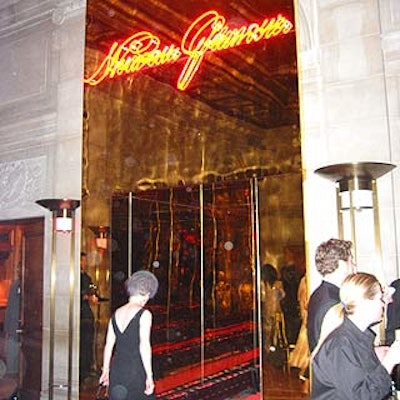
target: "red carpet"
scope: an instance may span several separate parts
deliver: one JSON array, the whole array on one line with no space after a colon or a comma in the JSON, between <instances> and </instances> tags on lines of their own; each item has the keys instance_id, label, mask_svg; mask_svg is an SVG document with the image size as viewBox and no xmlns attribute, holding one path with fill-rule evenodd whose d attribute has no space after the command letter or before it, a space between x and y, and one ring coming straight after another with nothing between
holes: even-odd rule
<instances>
[{"instance_id":1,"label":"red carpet","mask_svg":"<svg viewBox=\"0 0 400 400\"><path fill-rule=\"evenodd\" d=\"M202 369L200 365L191 365L189 370L178 371L173 375L161 379L156 382L156 393L162 393L185 384L198 381L202 376ZM254 359L257 354L257 350L252 350L239 354L231 355L216 361L207 362L204 366L204 375L205 377L230 368L244 364Z\"/></svg>"},{"instance_id":2,"label":"red carpet","mask_svg":"<svg viewBox=\"0 0 400 400\"><path fill-rule=\"evenodd\" d=\"M256 393L244 398L243 400L261 400L261 396L260 393Z\"/></svg>"},{"instance_id":3,"label":"red carpet","mask_svg":"<svg viewBox=\"0 0 400 400\"><path fill-rule=\"evenodd\" d=\"M207 329L205 333L204 338L206 340L212 339L218 336L226 335L236 331L245 330L251 330L255 329L255 325L249 322L246 322L234 325L230 325L226 327L211 329ZM190 345L196 343L200 343L200 337L195 337L190 339L174 342L164 343L153 345L152 349L154 354L158 354L164 351L169 350L169 351L178 348Z\"/></svg>"}]
</instances>

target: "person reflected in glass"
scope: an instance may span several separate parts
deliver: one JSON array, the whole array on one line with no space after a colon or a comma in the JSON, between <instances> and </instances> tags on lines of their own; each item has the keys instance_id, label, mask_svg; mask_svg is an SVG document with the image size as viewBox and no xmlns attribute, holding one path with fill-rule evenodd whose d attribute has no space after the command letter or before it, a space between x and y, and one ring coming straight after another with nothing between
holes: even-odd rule
<instances>
[{"instance_id":1,"label":"person reflected in glass","mask_svg":"<svg viewBox=\"0 0 400 400\"><path fill-rule=\"evenodd\" d=\"M94 366L94 347L95 321L94 314L91 307L98 305L98 298L96 292L96 287L87 271L88 262L86 253L81 251L80 260L80 268L81 272L80 279L81 290L80 319L80 349L79 372L79 377L81 385L90 375L97 375Z\"/></svg>"},{"instance_id":2,"label":"person reflected in glass","mask_svg":"<svg viewBox=\"0 0 400 400\"><path fill-rule=\"evenodd\" d=\"M308 299L307 280L305 275L301 278L298 290L298 299L300 307L300 311L302 322L299 334L294 348L292 352L290 353L289 362L290 367L298 369L298 375L301 380L305 382L308 378L309 352L309 348L308 344L306 324L307 318Z\"/></svg>"},{"instance_id":3,"label":"person reflected in glass","mask_svg":"<svg viewBox=\"0 0 400 400\"><path fill-rule=\"evenodd\" d=\"M281 301L285 296L282 281L278 279L278 273L276 268L270 264L264 264L261 268L261 292L263 325L264 347L266 354L273 353L278 349L284 349L287 345L285 322L281 306ZM276 354L270 354L272 358ZM280 362L284 362L283 358Z\"/></svg>"},{"instance_id":4,"label":"person reflected in glass","mask_svg":"<svg viewBox=\"0 0 400 400\"><path fill-rule=\"evenodd\" d=\"M283 253L283 264L280 269L280 275L285 293L285 297L281 300L281 305L285 320L286 328L286 336L289 344L293 345L295 344L300 330L301 324L300 306L298 300L297 294L300 281L305 272L305 267L302 266L300 255L296 253L294 249L289 246L285 246Z\"/></svg>"},{"instance_id":5,"label":"person reflected in glass","mask_svg":"<svg viewBox=\"0 0 400 400\"><path fill-rule=\"evenodd\" d=\"M382 320L385 307L385 295L379 282L375 276L365 273L355 273L346 277L340 289L340 303L332 307L326 314L321 329L320 339L312 355L312 387L310 399L315 400L337 399L346 400L380 400L387 399L391 392L392 379L390 375L395 365L400 362L400 341L395 342L383 351L374 347L375 334L370 328Z\"/></svg>"},{"instance_id":6,"label":"person reflected in glass","mask_svg":"<svg viewBox=\"0 0 400 400\"><path fill-rule=\"evenodd\" d=\"M11 284L8 295L7 306L5 311L4 324L4 330L6 337L6 371L8 376L17 379L20 363L20 338L18 333L20 325L21 290L20 280L18 274L19 269L16 268L14 272L15 278ZM0 376L1 378L1 371Z\"/></svg>"},{"instance_id":7,"label":"person reflected in glass","mask_svg":"<svg viewBox=\"0 0 400 400\"><path fill-rule=\"evenodd\" d=\"M111 400L144 400L155 399L154 391L155 387L152 368L152 352L150 339L152 323L152 315L150 311L144 308L150 298L154 297L158 289L158 281L154 274L145 270L135 272L126 282L126 288L129 298L127 303L116 310L109 321L103 357L103 368L99 383L109 387L108 392Z\"/></svg>"}]
</instances>

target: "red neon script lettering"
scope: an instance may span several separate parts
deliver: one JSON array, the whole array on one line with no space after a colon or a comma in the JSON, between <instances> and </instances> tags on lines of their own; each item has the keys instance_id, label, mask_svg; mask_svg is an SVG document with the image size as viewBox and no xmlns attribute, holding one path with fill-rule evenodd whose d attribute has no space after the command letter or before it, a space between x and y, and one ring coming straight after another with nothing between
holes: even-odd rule
<instances>
[{"instance_id":1,"label":"red neon script lettering","mask_svg":"<svg viewBox=\"0 0 400 400\"><path fill-rule=\"evenodd\" d=\"M294 25L286 18L280 14L273 18L265 19L261 24L253 23L248 26L230 29L226 24L226 19L216 11L208 11L195 20L190 26L183 37L180 49L172 44L161 49L159 38L151 33L144 31L132 35L121 44L113 43L108 54L94 73L83 81L88 84L94 86L98 84L108 77L112 77L135 73L143 69L178 61L183 55L187 59L177 83L178 90L186 90L199 68L206 52L214 52L249 44L263 40L267 40L274 37L291 32Z\"/></svg>"},{"instance_id":2,"label":"red neon script lettering","mask_svg":"<svg viewBox=\"0 0 400 400\"><path fill-rule=\"evenodd\" d=\"M181 51L173 45L167 46L160 50L160 41L158 37L148 32L139 32L130 37L120 45L116 42L113 43L108 54L99 67L93 74L83 81L90 85L95 86L108 77L112 78L116 76L133 73L141 70L147 67L149 68L168 63L178 60L181 56Z\"/></svg>"},{"instance_id":3,"label":"red neon script lettering","mask_svg":"<svg viewBox=\"0 0 400 400\"><path fill-rule=\"evenodd\" d=\"M254 23L248 26L232 29L225 25L226 19L215 11L209 11L201 16L193 22L184 36L181 45L182 53L189 57L180 76L177 85L180 90L185 90L197 71L204 56L207 51L213 52L227 49L237 47L243 44L248 44L280 35L289 33L293 27L292 23L280 14L275 18L269 19L265 19L261 25Z\"/></svg>"}]
</instances>

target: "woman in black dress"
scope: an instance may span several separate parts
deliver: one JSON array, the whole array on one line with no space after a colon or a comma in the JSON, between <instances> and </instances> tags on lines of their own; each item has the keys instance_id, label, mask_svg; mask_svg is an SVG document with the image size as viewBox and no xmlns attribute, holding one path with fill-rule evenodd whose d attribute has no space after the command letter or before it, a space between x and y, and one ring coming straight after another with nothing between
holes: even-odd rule
<instances>
[{"instance_id":1,"label":"woman in black dress","mask_svg":"<svg viewBox=\"0 0 400 400\"><path fill-rule=\"evenodd\" d=\"M150 271L137 271L126 281L126 287L129 298L128 303L117 309L110 320L108 327L106 343L104 350L102 373L100 379L100 384L109 386L109 392L110 400L144 400L155 399L154 390L154 383L152 371L152 353L150 339L152 320L152 313L144 308L148 300L156 294L158 287L158 280ZM114 345L115 350L113 355Z\"/></svg>"}]
</instances>

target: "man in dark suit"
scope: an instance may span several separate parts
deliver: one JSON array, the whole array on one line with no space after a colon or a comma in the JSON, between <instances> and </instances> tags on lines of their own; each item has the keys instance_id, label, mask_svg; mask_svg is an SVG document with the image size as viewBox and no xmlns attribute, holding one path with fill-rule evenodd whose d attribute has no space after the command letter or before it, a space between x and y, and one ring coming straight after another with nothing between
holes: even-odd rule
<instances>
[{"instance_id":1,"label":"man in dark suit","mask_svg":"<svg viewBox=\"0 0 400 400\"><path fill-rule=\"evenodd\" d=\"M80 258L81 276L81 292L80 337L80 357L79 364L80 362L79 375L81 384L87 376L88 377L92 371L94 358L93 357L94 335L94 315L90 305L96 305L98 300L95 290L96 289L91 278L86 271L87 265L87 255L83 251Z\"/></svg>"},{"instance_id":2,"label":"man in dark suit","mask_svg":"<svg viewBox=\"0 0 400 400\"><path fill-rule=\"evenodd\" d=\"M400 279L396 279L395 281L391 283L392 293L391 300L387 307L387 314L386 337L386 344L391 345L396 339L396 333L399 334L400 332ZM400 389L400 367L398 364L394 369L392 375L396 390L399 391Z\"/></svg>"},{"instance_id":3,"label":"man in dark suit","mask_svg":"<svg viewBox=\"0 0 400 400\"><path fill-rule=\"evenodd\" d=\"M331 239L320 244L316 250L315 261L316 267L318 271L322 276L322 283L311 295L308 306L307 333L311 353L317 345L320 335L322 323L326 313L332 306L340 302L339 295L339 291L340 287L347 275L355 271L351 249L353 244L349 241L336 239Z\"/></svg>"}]
</instances>

